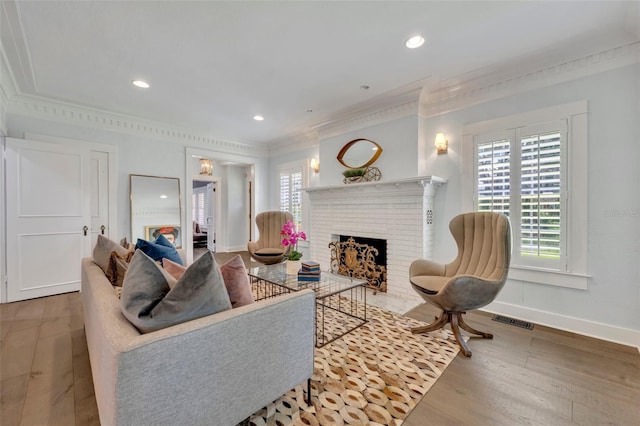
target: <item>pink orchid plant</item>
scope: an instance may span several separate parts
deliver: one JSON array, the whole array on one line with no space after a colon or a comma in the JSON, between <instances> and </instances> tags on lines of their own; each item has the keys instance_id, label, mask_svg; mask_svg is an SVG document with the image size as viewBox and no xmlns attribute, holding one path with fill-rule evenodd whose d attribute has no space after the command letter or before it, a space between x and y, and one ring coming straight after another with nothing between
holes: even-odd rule
<instances>
[{"instance_id":1,"label":"pink orchid plant","mask_svg":"<svg viewBox=\"0 0 640 426\"><path fill-rule=\"evenodd\" d=\"M297 251L297 244L299 239L306 241L306 235L304 232L296 230L296 227L292 221L288 220L283 226L281 231L281 235L283 238L281 242L283 246L291 246L292 248L287 255L287 259L293 261L300 260L303 254Z\"/></svg>"}]
</instances>

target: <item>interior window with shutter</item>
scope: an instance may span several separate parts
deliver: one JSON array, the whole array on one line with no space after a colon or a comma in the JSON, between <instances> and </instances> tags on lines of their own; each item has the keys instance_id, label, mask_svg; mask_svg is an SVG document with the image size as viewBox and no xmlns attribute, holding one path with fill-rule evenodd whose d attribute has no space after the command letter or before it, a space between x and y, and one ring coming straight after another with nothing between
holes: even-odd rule
<instances>
[{"instance_id":1,"label":"interior window with shutter","mask_svg":"<svg viewBox=\"0 0 640 426\"><path fill-rule=\"evenodd\" d=\"M477 210L501 212L510 217L513 236L513 252L512 263L522 266L541 267L562 271L566 269L566 231L565 162L564 155L567 133L566 120L489 133L475 136L475 201Z\"/></svg>"},{"instance_id":2,"label":"interior window with shutter","mask_svg":"<svg viewBox=\"0 0 640 426\"><path fill-rule=\"evenodd\" d=\"M205 200L205 196L206 188L195 188L192 197L192 217L201 227L206 229L206 223Z\"/></svg>"},{"instance_id":3,"label":"interior window with shutter","mask_svg":"<svg viewBox=\"0 0 640 426\"><path fill-rule=\"evenodd\" d=\"M280 169L279 177L280 183L280 210L289 212L293 215L294 221L298 229L302 229L303 209L302 197L303 179L303 168L301 164L287 167L285 166Z\"/></svg>"}]
</instances>

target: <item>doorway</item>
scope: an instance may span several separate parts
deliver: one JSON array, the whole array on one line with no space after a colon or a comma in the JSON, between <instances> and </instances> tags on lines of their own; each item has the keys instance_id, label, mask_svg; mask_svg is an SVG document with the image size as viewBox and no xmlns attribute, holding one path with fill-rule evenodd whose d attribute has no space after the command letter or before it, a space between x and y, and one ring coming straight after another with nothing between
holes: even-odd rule
<instances>
[{"instance_id":1,"label":"doorway","mask_svg":"<svg viewBox=\"0 0 640 426\"><path fill-rule=\"evenodd\" d=\"M216 251L216 225L218 216L217 211L220 204L218 197L217 187L219 182L215 180L193 180L192 185L192 198L191 202L192 208L193 239L194 259L198 257L195 254L196 249L207 249L214 252Z\"/></svg>"}]
</instances>

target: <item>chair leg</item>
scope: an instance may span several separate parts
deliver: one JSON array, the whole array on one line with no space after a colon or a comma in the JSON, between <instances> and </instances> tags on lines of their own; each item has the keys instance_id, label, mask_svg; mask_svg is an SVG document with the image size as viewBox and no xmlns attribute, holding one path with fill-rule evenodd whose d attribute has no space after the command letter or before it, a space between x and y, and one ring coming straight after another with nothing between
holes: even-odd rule
<instances>
[{"instance_id":1,"label":"chair leg","mask_svg":"<svg viewBox=\"0 0 640 426\"><path fill-rule=\"evenodd\" d=\"M462 337L458 325L459 320L461 327L464 323L462 320L462 313L453 312L449 314L450 316L451 329L460 347L461 351L465 357L471 357L472 353L471 351Z\"/></svg>"},{"instance_id":2,"label":"chair leg","mask_svg":"<svg viewBox=\"0 0 640 426\"><path fill-rule=\"evenodd\" d=\"M463 319L462 314L459 314L459 326L466 331L472 334L478 335L483 337L484 338L493 339L493 334L480 331L479 331L473 328L466 323L465 323Z\"/></svg>"},{"instance_id":3,"label":"chair leg","mask_svg":"<svg viewBox=\"0 0 640 426\"><path fill-rule=\"evenodd\" d=\"M412 334L418 334L422 333L429 332L442 328L449 322L449 314L443 311L440 316L436 318L434 322L425 326L416 327L411 329Z\"/></svg>"}]
</instances>

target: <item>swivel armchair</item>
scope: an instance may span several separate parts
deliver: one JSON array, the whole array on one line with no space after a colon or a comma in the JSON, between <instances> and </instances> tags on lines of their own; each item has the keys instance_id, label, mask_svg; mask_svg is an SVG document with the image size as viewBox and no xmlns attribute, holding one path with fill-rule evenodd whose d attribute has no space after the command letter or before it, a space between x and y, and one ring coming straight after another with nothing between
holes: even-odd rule
<instances>
[{"instance_id":1,"label":"swivel armchair","mask_svg":"<svg viewBox=\"0 0 640 426\"><path fill-rule=\"evenodd\" d=\"M280 263L288 253L291 246L283 246L281 243L282 239L281 234L282 226L289 220L293 220L291 213L282 211L266 211L256 215L256 223L259 233L259 238L255 241L248 241L248 251L255 260L261 263L268 264Z\"/></svg>"},{"instance_id":2,"label":"swivel armchair","mask_svg":"<svg viewBox=\"0 0 640 426\"><path fill-rule=\"evenodd\" d=\"M459 328L484 338L493 338L492 334L476 330L464 322L463 315L466 311L480 308L493 301L506 282L511 256L511 232L509 220L505 215L491 212L473 212L459 215L451 219L449 227L458 247L458 255L452 262L445 265L422 259L414 261L410 267L409 274L412 287L425 301L441 309L442 313L432 324L412 329L412 333L422 333L436 330L450 323L452 331L464 355L468 357L473 354L462 337Z\"/></svg>"}]
</instances>

